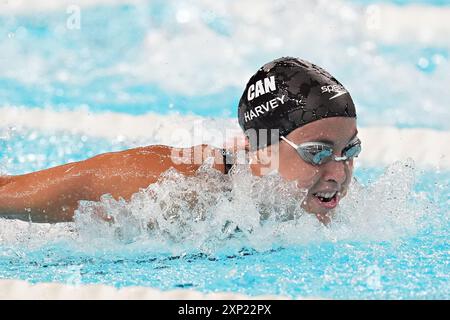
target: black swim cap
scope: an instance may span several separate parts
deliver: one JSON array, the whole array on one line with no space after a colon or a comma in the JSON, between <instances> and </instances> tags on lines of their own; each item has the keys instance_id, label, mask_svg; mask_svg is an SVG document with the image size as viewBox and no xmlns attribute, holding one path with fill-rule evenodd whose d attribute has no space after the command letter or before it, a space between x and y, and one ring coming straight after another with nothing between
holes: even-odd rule
<instances>
[{"instance_id":1,"label":"black swim cap","mask_svg":"<svg viewBox=\"0 0 450 320\"><path fill-rule=\"evenodd\" d=\"M288 135L292 131L308 123L325 118L334 117L356 117L355 106L349 93L335 78L326 71L316 65L302 59L290 57L283 57L265 64L251 77L240 100L238 110L239 124L249 137L247 130L255 128L257 133L262 129L279 129L278 139L272 139L273 130L265 130L266 134L256 134L256 143L251 142L250 146L252 150L263 148L279 141L279 137Z\"/></svg>"}]
</instances>

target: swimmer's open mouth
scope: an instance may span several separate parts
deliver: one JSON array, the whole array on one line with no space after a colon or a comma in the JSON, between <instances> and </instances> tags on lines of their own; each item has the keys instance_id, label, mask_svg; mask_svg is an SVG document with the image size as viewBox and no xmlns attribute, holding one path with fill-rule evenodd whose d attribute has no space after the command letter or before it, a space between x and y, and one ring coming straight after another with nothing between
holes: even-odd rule
<instances>
[{"instance_id":1,"label":"swimmer's open mouth","mask_svg":"<svg viewBox=\"0 0 450 320\"><path fill-rule=\"evenodd\" d=\"M319 205L328 209L332 209L332 208L336 207L339 201L339 193L336 191L332 192L321 192L313 193L314 198Z\"/></svg>"},{"instance_id":2,"label":"swimmer's open mouth","mask_svg":"<svg viewBox=\"0 0 450 320\"><path fill-rule=\"evenodd\" d=\"M316 197L321 201L324 202L329 202L333 200L333 198L335 198L337 194L337 192L326 192L328 193L322 192L318 192L313 194Z\"/></svg>"}]
</instances>

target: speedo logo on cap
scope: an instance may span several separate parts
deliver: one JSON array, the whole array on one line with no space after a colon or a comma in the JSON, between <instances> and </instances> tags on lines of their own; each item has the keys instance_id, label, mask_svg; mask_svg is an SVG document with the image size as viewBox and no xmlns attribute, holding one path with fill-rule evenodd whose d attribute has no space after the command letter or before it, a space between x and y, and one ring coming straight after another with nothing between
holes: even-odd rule
<instances>
[{"instance_id":1,"label":"speedo logo on cap","mask_svg":"<svg viewBox=\"0 0 450 320\"><path fill-rule=\"evenodd\" d=\"M322 93L334 93L336 94L332 96L328 99L331 100L340 96L344 94L348 93L346 89L341 85L336 84L334 85L329 85L323 86L321 87Z\"/></svg>"},{"instance_id":2,"label":"speedo logo on cap","mask_svg":"<svg viewBox=\"0 0 450 320\"><path fill-rule=\"evenodd\" d=\"M276 90L275 77L276 76L271 76L268 78L264 78L263 80L259 80L254 84L250 85L247 92L247 100L250 101L257 97L269 92Z\"/></svg>"}]
</instances>

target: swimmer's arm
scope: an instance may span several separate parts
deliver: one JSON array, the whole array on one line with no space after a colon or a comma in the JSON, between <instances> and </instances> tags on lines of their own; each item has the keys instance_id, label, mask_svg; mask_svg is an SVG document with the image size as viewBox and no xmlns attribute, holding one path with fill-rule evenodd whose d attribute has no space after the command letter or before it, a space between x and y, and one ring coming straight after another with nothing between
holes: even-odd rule
<instances>
[{"instance_id":1,"label":"swimmer's arm","mask_svg":"<svg viewBox=\"0 0 450 320\"><path fill-rule=\"evenodd\" d=\"M84 162L77 162L27 174L7 177L8 181L6 184L0 185L0 218L10 218L36 222L62 222L71 221L75 210L78 206L78 201L82 199L90 200L92 196L89 191L89 187L92 174L89 170L86 170Z\"/></svg>"},{"instance_id":2,"label":"swimmer's arm","mask_svg":"<svg viewBox=\"0 0 450 320\"><path fill-rule=\"evenodd\" d=\"M12 177L10 176L0 176L0 187L1 187L7 184L12 181Z\"/></svg>"},{"instance_id":3,"label":"swimmer's arm","mask_svg":"<svg viewBox=\"0 0 450 320\"><path fill-rule=\"evenodd\" d=\"M60 167L50 169L28 174L15 176L9 176L9 183L0 186L0 218L12 218L26 221L41 222L57 222L70 221L78 199L82 197L81 192L82 188L75 193L76 187L80 185L82 181L82 176L76 177L71 177L65 174L63 170L68 168Z\"/></svg>"},{"instance_id":4,"label":"swimmer's arm","mask_svg":"<svg viewBox=\"0 0 450 320\"><path fill-rule=\"evenodd\" d=\"M157 181L161 173L172 167L187 175L194 174L199 165L194 161L187 164L173 164L172 151L175 149L165 146L157 145L116 152L102 154L84 161L76 162L23 175L1 177L0 182L0 218L12 218L35 222L48 222L52 223L72 221L80 200L99 201L101 196L105 194L110 194L116 199L123 198L128 201L133 194ZM218 154L218 162L213 166L223 172L223 164ZM196 146L204 150L217 150L214 148L206 145ZM100 217L106 213L99 213ZM206 151L203 155L209 154Z\"/></svg>"},{"instance_id":5,"label":"swimmer's arm","mask_svg":"<svg viewBox=\"0 0 450 320\"><path fill-rule=\"evenodd\" d=\"M140 188L144 188L157 180L159 167L148 168L144 171L143 167L160 162L161 158L160 150L153 148L139 148L118 152L104 154L85 160L27 174L14 176L5 176L0 179L0 218L10 218L36 222L47 222L51 223L72 221L80 200L99 201L102 194L110 194L117 199L121 197L127 199ZM153 151L151 155L142 150Z\"/></svg>"}]
</instances>

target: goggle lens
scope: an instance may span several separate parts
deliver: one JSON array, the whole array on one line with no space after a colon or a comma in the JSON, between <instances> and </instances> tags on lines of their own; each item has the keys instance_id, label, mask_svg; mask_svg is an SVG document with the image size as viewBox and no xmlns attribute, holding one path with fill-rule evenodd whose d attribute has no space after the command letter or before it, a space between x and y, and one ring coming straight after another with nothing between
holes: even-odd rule
<instances>
[{"instance_id":1,"label":"goggle lens","mask_svg":"<svg viewBox=\"0 0 450 320\"><path fill-rule=\"evenodd\" d=\"M297 145L286 138L287 137L282 136L281 139L288 143L291 146L296 149L297 152L303 160L314 165L320 165L325 163L331 160L340 161L346 161L358 156L361 151L361 141L357 138L353 139L346 148L342 151L342 157L337 157L333 155L333 150L332 146L324 143L318 142L308 142Z\"/></svg>"},{"instance_id":2,"label":"goggle lens","mask_svg":"<svg viewBox=\"0 0 450 320\"><path fill-rule=\"evenodd\" d=\"M322 144L317 143L315 146L310 143L306 146L298 146L297 150L300 156L306 161L314 165L320 165L325 163L333 159L333 151L332 147ZM360 154L361 150L361 143L359 139L358 139L343 151L341 159L336 161L349 160L356 157Z\"/></svg>"},{"instance_id":3,"label":"goggle lens","mask_svg":"<svg viewBox=\"0 0 450 320\"><path fill-rule=\"evenodd\" d=\"M332 155L332 151L333 150L325 149L314 155L313 159L313 163L319 165L329 160L326 159L330 159Z\"/></svg>"}]
</instances>

